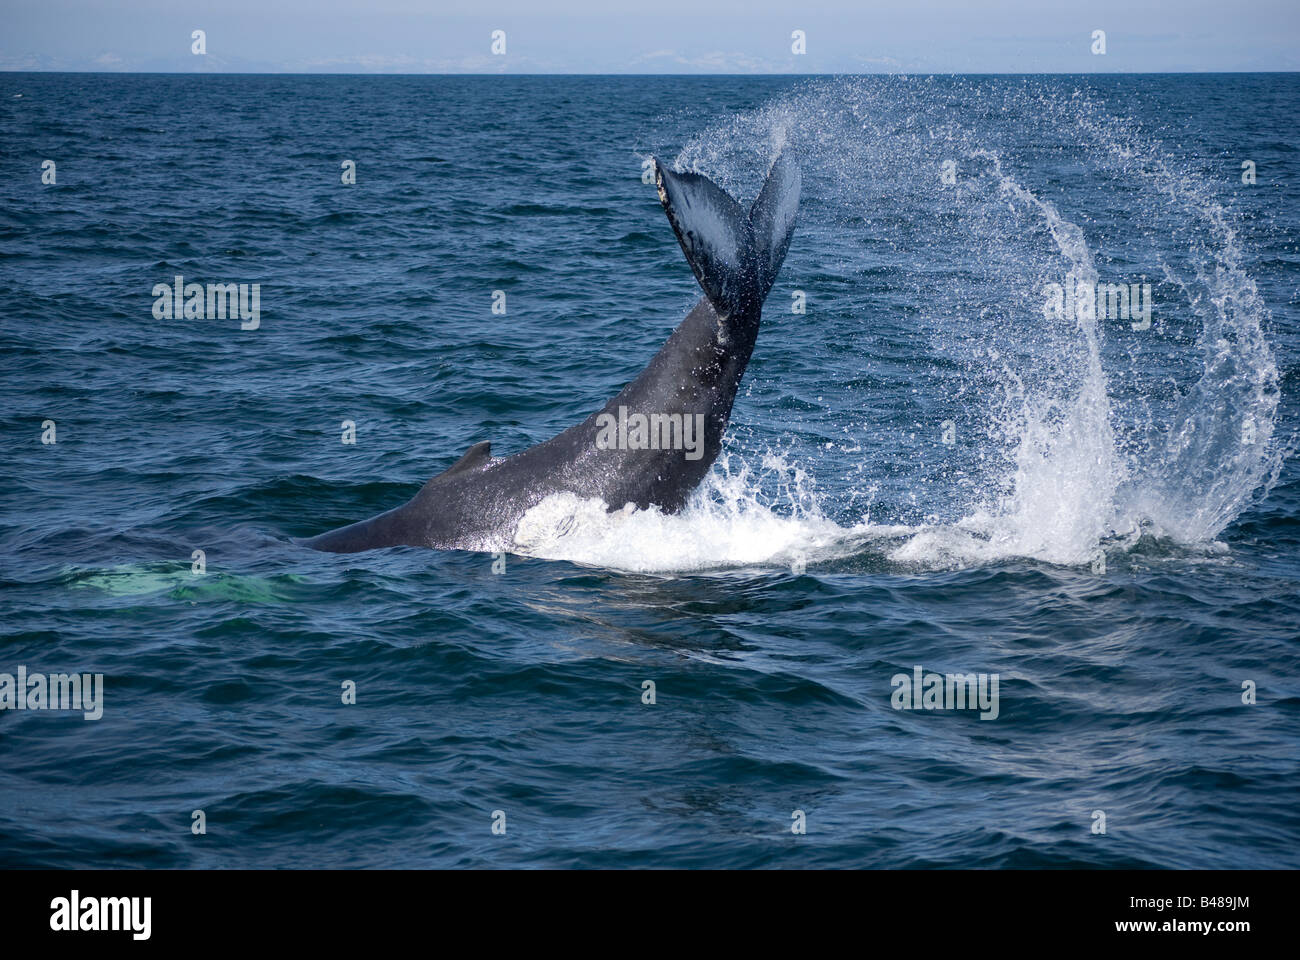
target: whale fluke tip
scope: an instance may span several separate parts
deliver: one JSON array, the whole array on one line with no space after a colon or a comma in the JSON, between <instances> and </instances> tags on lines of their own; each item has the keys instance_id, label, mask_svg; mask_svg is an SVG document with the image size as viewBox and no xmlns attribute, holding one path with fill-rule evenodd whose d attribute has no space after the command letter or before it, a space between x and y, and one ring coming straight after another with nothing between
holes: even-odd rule
<instances>
[{"instance_id":1,"label":"whale fluke tip","mask_svg":"<svg viewBox=\"0 0 1300 960\"><path fill-rule=\"evenodd\" d=\"M720 316L737 316L761 306L771 288L789 247L799 200L800 180L798 165L783 151L772 163L764 186L748 215L734 198L705 176L697 173L672 171L656 157L654 161L658 194L672 227L700 285Z\"/></svg>"}]
</instances>

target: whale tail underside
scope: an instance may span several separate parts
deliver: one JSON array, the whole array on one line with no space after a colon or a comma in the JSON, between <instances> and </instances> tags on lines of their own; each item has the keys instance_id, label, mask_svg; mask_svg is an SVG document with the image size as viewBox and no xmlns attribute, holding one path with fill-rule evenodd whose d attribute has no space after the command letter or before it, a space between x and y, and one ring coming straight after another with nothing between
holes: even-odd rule
<instances>
[{"instance_id":1,"label":"whale tail underside","mask_svg":"<svg viewBox=\"0 0 1300 960\"><path fill-rule=\"evenodd\" d=\"M776 279L787 252L796 219L801 182L799 167L786 153L780 153L771 166L762 190L747 214L735 199L702 174L674 172L655 160L657 186L660 200L694 274L719 316L738 316L760 308Z\"/></svg>"}]
</instances>

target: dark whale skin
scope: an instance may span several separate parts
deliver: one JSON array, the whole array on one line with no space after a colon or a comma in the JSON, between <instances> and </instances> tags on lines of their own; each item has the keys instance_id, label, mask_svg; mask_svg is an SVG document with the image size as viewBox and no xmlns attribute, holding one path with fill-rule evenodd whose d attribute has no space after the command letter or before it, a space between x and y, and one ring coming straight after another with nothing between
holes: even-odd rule
<instances>
[{"instance_id":1,"label":"dark whale skin","mask_svg":"<svg viewBox=\"0 0 1300 960\"><path fill-rule=\"evenodd\" d=\"M657 168L660 197L677 237L705 293L635 380L597 412L549 440L507 458L492 458L488 442L477 443L455 465L430 480L408 503L374 517L301 541L305 545L322 551L353 552L397 545L488 551L509 550L523 514L554 493L601 499L609 509L656 507L668 513L680 511L718 456L741 379L754 349L760 325L762 305L783 262L793 229L799 186L798 168L782 155L772 164L765 186L747 215L729 195L704 177ZM601 415L618 416L621 407L632 413L703 416L702 452L690 457L684 449L603 449L597 440Z\"/></svg>"}]
</instances>

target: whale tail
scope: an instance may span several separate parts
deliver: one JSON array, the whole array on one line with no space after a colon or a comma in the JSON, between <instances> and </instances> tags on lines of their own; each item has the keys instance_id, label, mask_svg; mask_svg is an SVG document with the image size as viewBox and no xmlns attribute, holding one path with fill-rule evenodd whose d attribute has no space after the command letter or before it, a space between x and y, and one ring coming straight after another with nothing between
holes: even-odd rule
<instances>
[{"instance_id":1,"label":"whale tail","mask_svg":"<svg viewBox=\"0 0 1300 960\"><path fill-rule=\"evenodd\" d=\"M697 173L676 173L655 160L656 176L659 197L680 244L702 289L720 316L740 316L759 309L772 287L784 260L794 228L801 184L800 168L784 151L773 161L761 192L747 214L737 201L709 179Z\"/></svg>"}]
</instances>

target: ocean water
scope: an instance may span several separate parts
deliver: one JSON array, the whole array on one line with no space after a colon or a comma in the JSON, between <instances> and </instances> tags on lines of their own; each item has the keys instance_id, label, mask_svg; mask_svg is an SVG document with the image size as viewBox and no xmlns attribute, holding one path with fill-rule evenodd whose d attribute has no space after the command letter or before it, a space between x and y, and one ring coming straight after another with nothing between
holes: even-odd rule
<instances>
[{"instance_id":1,"label":"ocean water","mask_svg":"<svg viewBox=\"0 0 1300 960\"><path fill-rule=\"evenodd\" d=\"M102 713L0 710L0 866L139 867L1300 867L1300 478L1295 467L1300 202L1300 79L1295 75L775 78L110 76L0 73L0 672L103 674ZM559 496L531 511L500 555L403 549L331 556L293 541L397 506L481 439L502 456L546 439L599 407L640 370L699 295L643 169L650 155L708 174L748 203L780 148L797 152L805 180L799 227L765 315L722 456L685 513L623 513ZM259 284L259 326L245 331L238 318L155 318L154 286L185 282ZM915 670L998 677L996 718L970 709L897 709L895 678ZM1055 309L1051 290L1122 283L1150 313Z\"/></svg>"}]
</instances>

